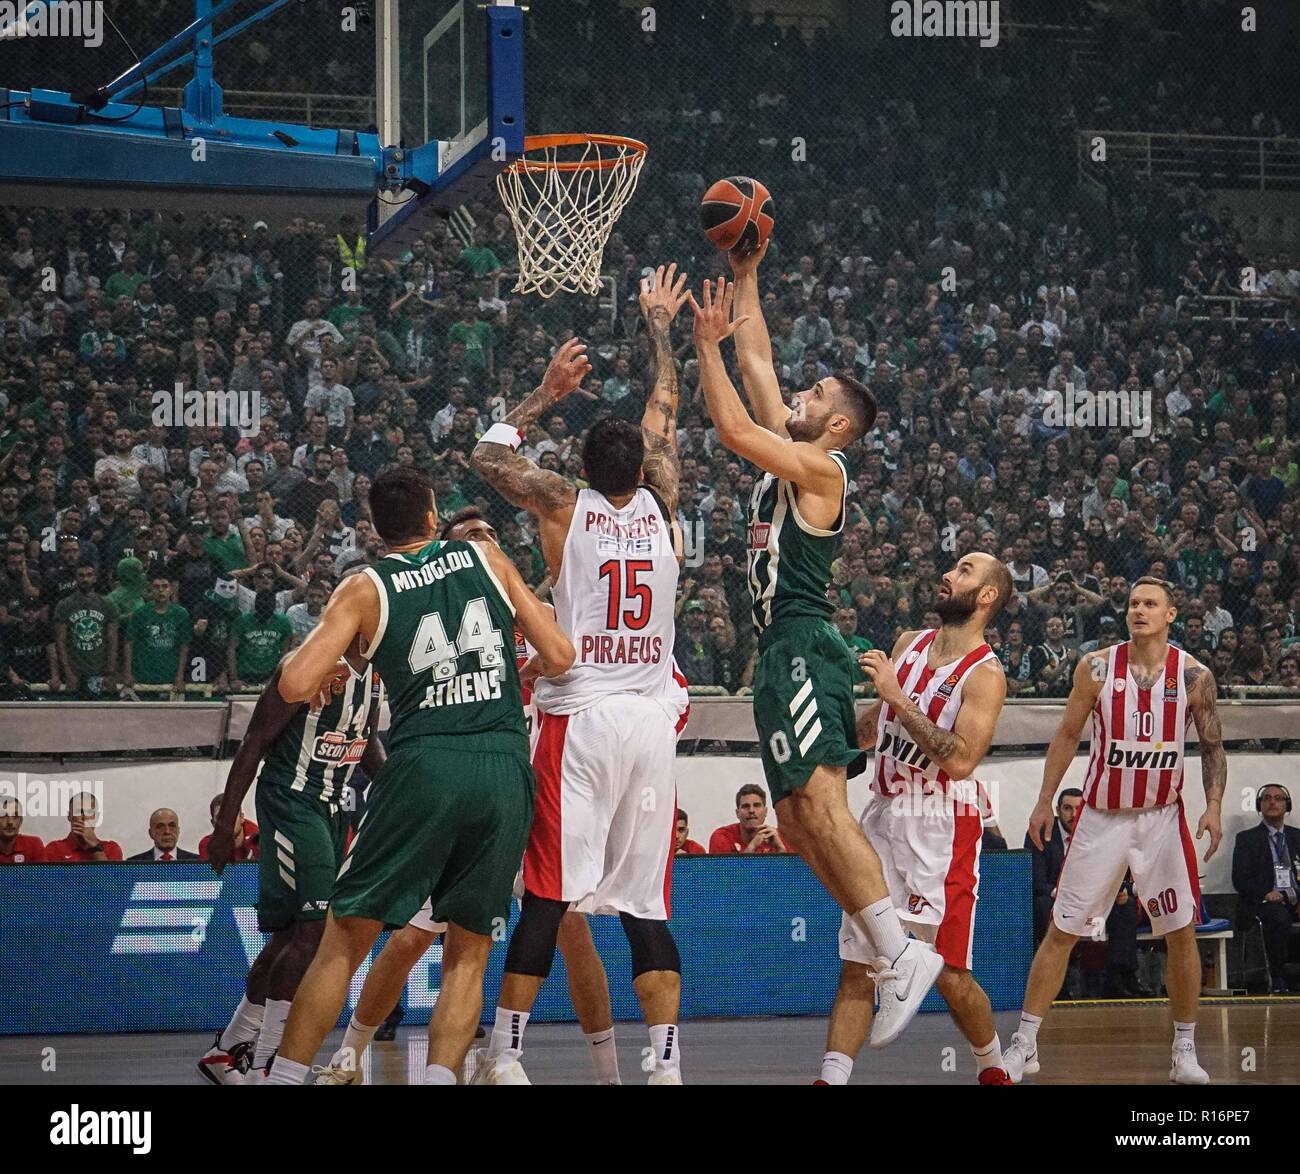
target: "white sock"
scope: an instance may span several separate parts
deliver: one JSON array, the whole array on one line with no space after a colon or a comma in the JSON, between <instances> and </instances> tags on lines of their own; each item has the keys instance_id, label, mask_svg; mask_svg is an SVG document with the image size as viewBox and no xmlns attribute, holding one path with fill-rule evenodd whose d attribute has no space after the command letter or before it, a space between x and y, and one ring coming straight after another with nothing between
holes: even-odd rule
<instances>
[{"instance_id":1,"label":"white sock","mask_svg":"<svg viewBox=\"0 0 1300 1174\"><path fill-rule=\"evenodd\" d=\"M1179 1043L1185 1040L1194 1044L1194 1034L1196 1025L1195 1021L1189 1022L1184 1022L1174 1021L1175 1034L1174 1039L1175 1044Z\"/></svg>"},{"instance_id":2,"label":"white sock","mask_svg":"<svg viewBox=\"0 0 1300 1174\"><path fill-rule=\"evenodd\" d=\"M621 1084L615 1040L615 1033L612 1027L608 1030L583 1034L587 1042L597 1084Z\"/></svg>"},{"instance_id":3,"label":"white sock","mask_svg":"<svg viewBox=\"0 0 1300 1174\"><path fill-rule=\"evenodd\" d=\"M907 938L891 900L886 897L862 909L855 916L865 928L868 938L877 952L892 964L907 946Z\"/></svg>"},{"instance_id":4,"label":"white sock","mask_svg":"<svg viewBox=\"0 0 1300 1174\"><path fill-rule=\"evenodd\" d=\"M291 1000L279 1000L267 999L262 1028L258 1036L254 1055L253 1068L264 1068L280 1045L291 1006Z\"/></svg>"},{"instance_id":5,"label":"white sock","mask_svg":"<svg viewBox=\"0 0 1300 1174\"><path fill-rule=\"evenodd\" d=\"M271 1085L289 1085L300 1086L306 1083L309 1072L309 1066L281 1057L277 1057L266 1082Z\"/></svg>"},{"instance_id":6,"label":"white sock","mask_svg":"<svg viewBox=\"0 0 1300 1174\"><path fill-rule=\"evenodd\" d=\"M655 1067L675 1071L680 1069L680 1050L679 1029L676 1024L659 1024L648 1027L654 1057Z\"/></svg>"},{"instance_id":7,"label":"white sock","mask_svg":"<svg viewBox=\"0 0 1300 1174\"><path fill-rule=\"evenodd\" d=\"M363 1054L371 1043L379 1025L370 1026L361 1023L354 1014L351 1018L338 1054L343 1056L342 1062L348 1071L356 1071L360 1069Z\"/></svg>"},{"instance_id":8,"label":"white sock","mask_svg":"<svg viewBox=\"0 0 1300 1174\"><path fill-rule=\"evenodd\" d=\"M1003 1064L1002 1051L999 1037L996 1033L991 1041L982 1047L970 1046L971 1052L976 1061L978 1074L990 1068L1002 1068Z\"/></svg>"},{"instance_id":9,"label":"white sock","mask_svg":"<svg viewBox=\"0 0 1300 1174\"><path fill-rule=\"evenodd\" d=\"M821 1068L820 1079L829 1085L846 1085L850 1078L854 1063L854 1059L843 1053L829 1051L824 1054Z\"/></svg>"},{"instance_id":10,"label":"white sock","mask_svg":"<svg viewBox=\"0 0 1300 1174\"><path fill-rule=\"evenodd\" d=\"M255 1038L262 1026L265 1010L264 1006L251 1003L245 995L236 1009L229 1023L220 1036L218 1044L223 1050L227 1050L239 1043L250 1042Z\"/></svg>"},{"instance_id":11,"label":"white sock","mask_svg":"<svg viewBox=\"0 0 1300 1174\"><path fill-rule=\"evenodd\" d=\"M455 1073L449 1068L439 1065L430 1064L425 1067L423 1084L428 1085L453 1085L457 1083Z\"/></svg>"},{"instance_id":12,"label":"white sock","mask_svg":"<svg viewBox=\"0 0 1300 1174\"><path fill-rule=\"evenodd\" d=\"M495 1023L490 1038L488 1050L488 1058L495 1059L511 1051L517 1058L522 1052L523 1035L530 1013L526 1011L516 1011L498 1007L495 1014Z\"/></svg>"},{"instance_id":13,"label":"white sock","mask_svg":"<svg viewBox=\"0 0 1300 1174\"><path fill-rule=\"evenodd\" d=\"M1041 1016L1036 1016L1022 1010L1018 1031L1027 1041L1032 1051L1036 1045L1038 1030L1043 1020Z\"/></svg>"}]
</instances>

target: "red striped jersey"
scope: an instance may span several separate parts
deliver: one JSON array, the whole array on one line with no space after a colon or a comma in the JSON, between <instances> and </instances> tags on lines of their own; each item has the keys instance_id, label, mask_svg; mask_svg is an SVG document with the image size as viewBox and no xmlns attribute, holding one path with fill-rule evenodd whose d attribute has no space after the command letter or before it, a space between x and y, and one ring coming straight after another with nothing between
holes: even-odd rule
<instances>
[{"instance_id":1,"label":"red striped jersey","mask_svg":"<svg viewBox=\"0 0 1300 1174\"><path fill-rule=\"evenodd\" d=\"M983 644L956 660L933 668L929 665L927 651L937 634L937 628L920 631L895 662L895 669L900 686L929 719L942 729L952 730L959 713L966 681L978 666L990 662L1001 668L1001 663L987 644ZM947 793L951 779L916 743L902 724L891 706L884 705L877 719L875 750L875 770L870 786L876 793L890 797L916 791L927 794L937 791ZM966 802L978 802L982 811L987 815L988 803L982 787L976 782L976 794L964 797Z\"/></svg>"},{"instance_id":2,"label":"red striped jersey","mask_svg":"<svg viewBox=\"0 0 1300 1174\"><path fill-rule=\"evenodd\" d=\"M1138 689L1129 668L1131 641L1108 649L1107 679L1092 711L1090 758L1083 789L1087 806L1109 810L1155 808L1180 801L1184 767L1186 725L1190 716L1184 676L1186 653L1171 644L1168 648L1164 673L1154 689Z\"/></svg>"}]
</instances>

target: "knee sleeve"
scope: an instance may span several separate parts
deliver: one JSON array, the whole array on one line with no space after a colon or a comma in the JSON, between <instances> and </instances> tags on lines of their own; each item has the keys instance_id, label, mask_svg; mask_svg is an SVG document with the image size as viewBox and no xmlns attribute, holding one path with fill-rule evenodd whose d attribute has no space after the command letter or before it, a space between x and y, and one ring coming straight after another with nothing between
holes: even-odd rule
<instances>
[{"instance_id":1,"label":"knee sleeve","mask_svg":"<svg viewBox=\"0 0 1300 1174\"><path fill-rule=\"evenodd\" d=\"M526 892L522 901L520 918L510 939L504 968L506 972L543 978L549 977L554 958L560 922L568 907L566 902L542 898Z\"/></svg>"},{"instance_id":2,"label":"knee sleeve","mask_svg":"<svg viewBox=\"0 0 1300 1174\"><path fill-rule=\"evenodd\" d=\"M680 973L680 956L674 940L665 921L638 919L626 913L620 913L620 920L630 945L633 979L649 971L668 971Z\"/></svg>"}]
</instances>

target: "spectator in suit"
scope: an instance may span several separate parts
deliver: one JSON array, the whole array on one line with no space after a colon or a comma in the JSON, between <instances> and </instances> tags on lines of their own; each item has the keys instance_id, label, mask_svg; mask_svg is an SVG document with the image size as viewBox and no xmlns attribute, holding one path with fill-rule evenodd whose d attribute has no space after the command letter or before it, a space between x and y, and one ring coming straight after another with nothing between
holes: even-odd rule
<instances>
[{"instance_id":1,"label":"spectator in suit","mask_svg":"<svg viewBox=\"0 0 1300 1174\"><path fill-rule=\"evenodd\" d=\"M1106 923L1107 945L1103 992L1104 997L1150 997L1152 993L1141 986L1137 976L1137 938L1139 905L1133 885L1131 874L1126 874Z\"/></svg>"},{"instance_id":2,"label":"spectator in suit","mask_svg":"<svg viewBox=\"0 0 1300 1174\"><path fill-rule=\"evenodd\" d=\"M242 811L235 827L233 862L255 861L259 859L260 850L258 841L259 831L257 824L243 816ZM223 794L217 794L210 803L210 819L215 830L219 810L223 801ZM213 834L209 833L199 841L198 859L208 860L208 846Z\"/></svg>"},{"instance_id":3,"label":"spectator in suit","mask_svg":"<svg viewBox=\"0 0 1300 1174\"><path fill-rule=\"evenodd\" d=\"M1300 865L1300 828L1285 825L1285 819L1293 805L1289 792L1281 785L1273 784L1259 788L1256 805L1263 819L1257 826L1238 833L1234 846L1233 865L1233 885L1241 897L1244 910L1258 919L1262 928L1273 994L1290 990L1285 974L1288 935L1298 916L1298 869Z\"/></svg>"},{"instance_id":4,"label":"spectator in suit","mask_svg":"<svg viewBox=\"0 0 1300 1174\"><path fill-rule=\"evenodd\" d=\"M42 860L47 863L123 861L121 846L113 841L100 840L96 831L100 816L96 797L89 791L71 797L68 812L70 834L62 840L53 841L45 846L42 853Z\"/></svg>"},{"instance_id":5,"label":"spectator in suit","mask_svg":"<svg viewBox=\"0 0 1300 1174\"><path fill-rule=\"evenodd\" d=\"M1083 803L1083 792L1076 788L1067 788L1058 793L1056 810L1057 817L1049 837L1045 837L1043 850L1039 851L1026 833L1024 846L1031 852L1033 887L1033 921L1035 944L1039 943L1045 935L1054 901L1057 883L1070 838Z\"/></svg>"},{"instance_id":6,"label":"spectator in suit","mask_svg":"<svg viewBox=\"0 0 1300 1174\"><path fill-rule=\"evenodd\" d=\"M29 863L42 861L43 844L39 837L20 835L23 818L21 805L15 796L0 797L0 864Z\"/></svg>"},{"instance_id":7,"label":"spectator in suit","mask_svg":"<svg viewBox=\"0 0 1300 1174\"><path fill-rule=\"evenodd\" d=\"M674 855L690 855L707 854L705 847L689 838L689 822L688 815L683 809L678 808L676 814L676 826ZM4 823L0 822L0 830Z\"/></svg>"},{"instance_id":8,"label":"spectator in suit","mask_svg":"<svg viewBox=\"0 0 1300 1174\"><path fill-rule=\"evenodd\" d=\"M763 854L786 853L790 851L776 828L767 824L768 808L766 791L756 784L745 784L736 794L736 823L718 828L710 836L708 854Z\"/></svg>"},{"instance_id":9,"label":"spectator in suit","mask_svg":"<svg viewBox=\"0 0 1300 1174\"><path fill-rule=\"evenodd\" d=\"M148 833L153 843L153 848L126 858L130 861L153 861L170 862L178 860L194 861L201 859L198 855L178 847L179 831L179 818L176 812L170 809L162 808L156 810L151 814L148 829Z\"/></svg>"}]
</instances>

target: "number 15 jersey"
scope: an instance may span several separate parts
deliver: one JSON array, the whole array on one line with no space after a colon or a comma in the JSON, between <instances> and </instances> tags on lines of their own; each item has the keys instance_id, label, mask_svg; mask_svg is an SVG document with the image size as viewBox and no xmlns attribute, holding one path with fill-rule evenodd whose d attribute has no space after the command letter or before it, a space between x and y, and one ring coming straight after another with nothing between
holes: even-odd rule
<instances>
[{"instance_id":1,"label":"number 15 jersey","mask_svg":"<svg viewBox=\"0 0 1300 1174\"><path fill-rule=\"evenodd\" d=\"M514 608L477 543L435 541L415 552L390 554L365 571L379 591L380 617L376 635L365 653L379 674L389 697L392 746L412 737L445 736L480 736L494 731L517 736L523 753L527 754L527 736L514 641Z\"/></svg>"},{"instance_id":2,"label":"number 15 jersey","mask_svg":"<svg viewBox=\"0 0 1300 1174\"><path fill-rule=\"evenodd\" d=\"M612 694L628 694L675 701L681 690L673 681L674 613L679 571L669 521L656 495L642 485L626 505L617 509L600 493L589 488L579 491L552 594L559 626L571 639L577 655L572 668L560 678L539 679L533 691L537 707L546 714L572 714Z\"/></svg>"}]
</instances>

